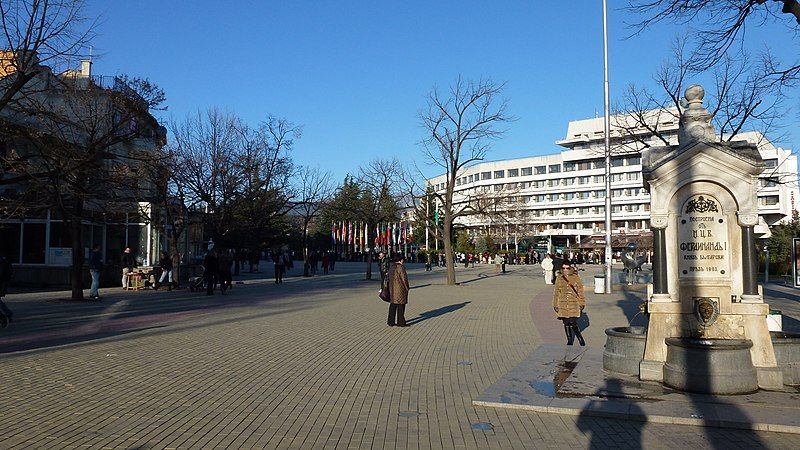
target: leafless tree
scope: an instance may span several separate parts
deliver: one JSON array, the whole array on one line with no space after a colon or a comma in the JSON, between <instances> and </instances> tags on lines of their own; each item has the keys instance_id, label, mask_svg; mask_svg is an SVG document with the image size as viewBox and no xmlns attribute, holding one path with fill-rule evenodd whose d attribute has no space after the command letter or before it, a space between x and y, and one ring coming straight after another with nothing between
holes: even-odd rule
<instances>
[{"instance_id":1,"label":"leafless tree","mask_svg":"<svg viewBox=\"0 0 800 450\"><path fill-rule=\"evenodd\" d=\"M715 66L727 56L731 56L731 50L739 51L747 38L746 31L749 26L771 26L775 29L783 28L786 39L776 38L773 45L786 45L787 41L797 38L797 32L800 28L800 3L795 0L630 0L627 8L641 18L632 25L638 33L657 23L665 21L693 26L692 35L697 44L696 49L696 56L692 61L692 69L702 71ZM800 74L800 59L783 64L766 51L763 56L767 74L775 81L782 84L794 83Z\"/></svg>"},{"instance_id":2,"label":"leafless tree","mask_svg":"<svg viewBox=\"0 0 800 450\"><path fill-rule=\"evenodd\" d=\"M403 197L400 188L400 181L404 176L404 170L398 159L382 159L378 158L372 160L364 166L359 167L357 182L361 192L360 199L356 204L359 209L358 215L367 225L367 230L373 230L376 224L387 222L393 222L398 219L399 203ZM365 279L371 279L372 273L372 252L368 252Z\"/></svg>"},{"instance_id":3,"label":"leafless tree","mask_svg":"<svg viewBox=\"0 0 800 450\"><path fill-rule=\"evenodd\" d=\"M3 94L0 98L0 110L2 110L20 94L30 94L29 90L36 89L28 83L44 70L45 65L60 71L79 57L84 56L90 42L94 35L95 20L84 15L85 4L84 0L0 0L0 20L2 24L2 41L0 45L0 71Z\"/></svg>"},{"instance_id":4,"label":"leafless tree","mask_svg":"<svg viewBox=\"0 0 800 450\"><path fill-rule=\"evenodd\" d=\"M308 261L308 240L309 230L312 223L319 215L322 209L333 194L334 188L330 172L321 170L317 167L303 166L297 172L297 185L294 190L296 193L296 198L293 202L295 212L300 214L302 222L303 244L303 251L304 261Z\"/></svg>"},{"instance_id":5,"label":"leafless tree","mask_svg":"<svg viewBox=\"0 0 800 450\"><path fill-rule=\"evenodd\" d=\"M0 155L0 186L9 187L14 194L0 196L0 203L22 212L54 211L69 227L72 252L71 282L73 300L82 300L82 272L84 253L82 222L106 210L108 205L135 204L149 198L152 192L138 171L161 157L158 151L165 137L157 121L150 115L148 98L163 98L163 92L151 83L149 92L138 93L131 89L111 89L95 84L91 79L61 78L47 70L39 73L37 84L50 86L47 90L28 96L0 111L0 127L6 141L6 151ZM150 141L150 145L141 145L142 141Z\"/></svg>"},{"instance_id":6,"label":"leafless tree","mask_svg":"<svg viewBox=\"0 0 800 450\"><path fill-rule=\"evenodd\" d=\"M456 285L456 279L453 261L453 244L450 238L454 221L460 217L475 213L475 206L469 202L454 202L456 181L467 167L484 159L489 149L489 142L502 136L505 131L499 128L505 123L514 120L507 112L508 106L507 101L499 98L502 92L503 84L496 84L490 80L482 79L476 82L463 80L460 76L445 95L435 89L428 95L426 108L418 113L421 125L426 134L422 141L424 155L429 163L444 170L446 179L444 191L428 191L438 200L443 216L442 233L444 237L444 247L447 265L447 285Z\"/></svg>"}]
</instances>

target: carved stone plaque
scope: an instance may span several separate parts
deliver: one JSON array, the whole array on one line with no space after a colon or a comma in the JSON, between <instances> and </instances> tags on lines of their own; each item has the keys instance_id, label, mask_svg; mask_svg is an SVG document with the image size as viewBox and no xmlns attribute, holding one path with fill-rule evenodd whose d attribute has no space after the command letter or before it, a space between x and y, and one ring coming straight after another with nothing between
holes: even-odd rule
<instances>
[{"instance_id":1,"label":"carved stone plaque","mask_svg":"<svg viewBox=\"0 0 800 450\"><path fill-rule=\"evenodd\" d=\"M678 220L678 272L679 278L687 279L708 278L730 278L730 255L727 218L723 213L721 205L717 199L707 194L701 194L690 197L682 206Z\"/></svg>"}]
</instances>

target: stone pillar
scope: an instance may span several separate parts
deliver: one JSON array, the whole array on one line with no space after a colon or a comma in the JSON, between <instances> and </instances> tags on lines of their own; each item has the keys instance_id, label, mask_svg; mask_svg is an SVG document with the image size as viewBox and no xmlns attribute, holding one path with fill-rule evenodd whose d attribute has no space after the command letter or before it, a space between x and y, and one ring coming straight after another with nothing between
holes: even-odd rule
<instances>
[{"instance_id":1,"label":"stone pillar","mask_svg":"<svg viewBox=\"0 0 800 450\"><path fill-rule=\"evenodd\" d=\"M754 227L758 220L757 214L749 213L738 213L738 222L741 227L742 243L742 277L743 283L742 302L747 303L756 302L760 303L762 300L758 292L757 277L757 258L755 246L755 240Z\"/></svg>"},{"instance_id":2,"label":"stone pillar","mask_svg":"<svg viewBox=\"0 0 800 450\"><path fill-rule=\"evenodd\" d=\"M653 215L651 218L651 228L653 232L653 239L654 253L652 262L653 266L653 300L665 300L669 298L668 286L667 263L666 228L668 221L668 215Z\"/></svg>"}]
</instances>

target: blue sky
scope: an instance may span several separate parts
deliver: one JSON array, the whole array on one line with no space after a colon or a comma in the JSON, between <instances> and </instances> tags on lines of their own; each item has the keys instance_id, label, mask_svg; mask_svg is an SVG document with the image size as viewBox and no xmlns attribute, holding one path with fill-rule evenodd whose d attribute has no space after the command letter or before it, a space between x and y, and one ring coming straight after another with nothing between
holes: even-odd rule
<instances>
[{"instance_id":1,"label":"blue sky","mask_svg":"<svg viewBox=\"0 0 800 450\"><path fill-rule=\"evenodd\" d=\"M595 116L603 111L602 33L601 1L378 1L285 1L91 0L89 13L102 15L94 45L94 74L125 74L150 78L166 91L169 110L162 119L182 119L189 113L215 105L234 112L253 125L273 114L304 126L304 136L296 143L294 159L301 164L318 165L333 172L337 180L375 156L396 157L405 162L422 161L417 111L425 105L425 95L435 86L445 88L458 76L475 79L485 77L507 83L505 95L510 101L510 112L517 117L502 140L495 142L487 159L501 159L553 153L560 150L553 142L564 137L568 121ZM649 84L657 67L668 55L671 38L684 30L668 25L631 39L624 22L632 17L618 8L623 2L609 1L611 100L630 83ZM793 148L792 135L781 145Z\"/></svg>"}]
</instances>

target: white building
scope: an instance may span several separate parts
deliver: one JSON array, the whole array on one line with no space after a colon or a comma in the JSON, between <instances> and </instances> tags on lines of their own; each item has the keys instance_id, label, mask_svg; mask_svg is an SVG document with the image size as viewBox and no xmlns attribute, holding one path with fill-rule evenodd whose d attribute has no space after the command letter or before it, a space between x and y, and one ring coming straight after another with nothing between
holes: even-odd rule
<instances>
[{"instance_id":1,"label":"white building","mask_svg":"<svg viewBox=\"0 0 800 450\"><path fill-rule=\"evenodd\" d=\"M556 143L566 149L557 154L481 163L464 170L456 181L454 199L457 204L491 198L493 214L468 216L457 220L456 224L469 230L472 235L488 233L494 235L494 241L512 248L522 239L538 241L541 247L543 241L558 248L572 245L588 236L605 234L605 170L603 118L570 121L566 137ZM665 145L664 141L654 137L644 128L612 126L611 190L612 202L612 234L648 234L650 218L650 197L643 184L640 151L646 143L653 146ZM797 158L788 150L776 147L757 131L738 134L733 140L745 140L758 145L766 166L758 193L760 215L768 226L791 219L799 201ZM672 112L658 114L654 111L649 118L670 145L677 144L678 119ZM428 184L442 194L445 187L445 174L428 180ZM611 124L621 123L624 118L615 117Z\"/></svg>"}]
</instances>

